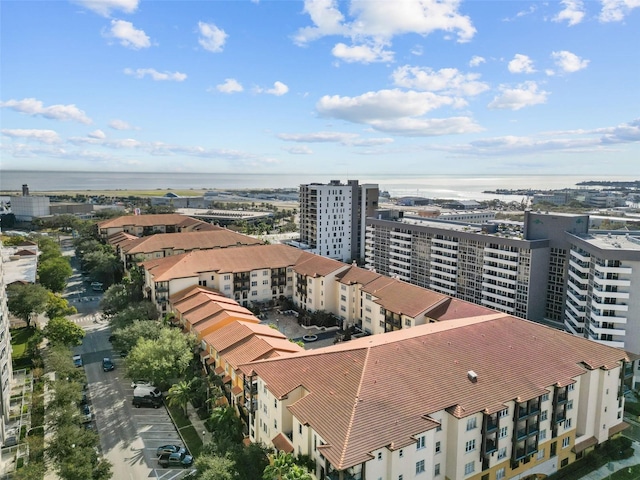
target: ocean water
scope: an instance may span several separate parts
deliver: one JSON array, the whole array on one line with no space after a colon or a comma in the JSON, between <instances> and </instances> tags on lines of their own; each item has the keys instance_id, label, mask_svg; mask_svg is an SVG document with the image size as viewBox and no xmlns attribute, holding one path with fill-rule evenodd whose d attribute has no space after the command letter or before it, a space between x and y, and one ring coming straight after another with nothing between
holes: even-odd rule
<instances>
[{"instance_id":1,"label":"ocean water","mask_svg":"<svg viewBox=\"0 0 640 480\"><path fill-rule=\"evenodd\" d=\"M158 190L159 196L170 190L201 189L207 190L285 188L297 188L300 184L313 183L326 183L333 179L344 182L349 179L357 180L361 183L374 183L394 196L421 196L429 198L440 198L485 200L495 198L511 201L521 201L521 197L482 193L489 190L506 189L548 189L577 188L576 183L583 181L634 181L639 179L625 176L517 175L457 175L351 174L348 179L340 175L290 174L201 173L135 172L20 171L0 171L0 190L20 192L23 184L27 184L31 193L41 193L61 191L112 190Z\"/></svg>"}]
</instances>

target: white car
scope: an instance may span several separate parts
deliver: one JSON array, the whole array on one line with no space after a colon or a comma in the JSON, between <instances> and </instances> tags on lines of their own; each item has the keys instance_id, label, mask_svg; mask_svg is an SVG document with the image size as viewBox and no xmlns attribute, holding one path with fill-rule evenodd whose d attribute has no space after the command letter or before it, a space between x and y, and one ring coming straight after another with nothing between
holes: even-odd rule
<instances>
[{"instance_id":1,"label":"white car","mask_svg":"<svg viewBox=\"0 0 640 480\"><path fill-rule=\"evenodd\" d=\"M148 381L144 380L133 380L131 384L131 388L142 387L153 387L152 383Z\"/></svg>"}]
</instances>

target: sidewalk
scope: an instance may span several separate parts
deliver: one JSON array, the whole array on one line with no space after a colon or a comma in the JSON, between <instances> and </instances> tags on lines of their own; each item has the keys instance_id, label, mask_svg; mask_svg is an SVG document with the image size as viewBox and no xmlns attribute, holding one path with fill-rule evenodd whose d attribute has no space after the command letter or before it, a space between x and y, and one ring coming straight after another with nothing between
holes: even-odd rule
<instances>
[{"instance_id":1,"label":"sidewalk","mask_svg":"<svg viewBox=\"0 0 640 480\"><path fill-rule=\"evenodd\" d=\"M634 451L634 455L626 459L610 462L606 465L582 477L582 480L603 480L609 478L611 474L619 470L640 464L640 442L634 441L632 445Z\"/></svg>"},{"instance_id":2,"label":"sidewalk","mask_svg":"<svg viewBox=\"0 0 640 480\"><path fill-rule=\"evenodd\" d=\"M204 421L200 419L196 411L190 402L187 405L187 414L188 418L198 434L204 439L203 444L205 444L211 440L211 433L205 426Z\"/></svg>"}]
</instances>

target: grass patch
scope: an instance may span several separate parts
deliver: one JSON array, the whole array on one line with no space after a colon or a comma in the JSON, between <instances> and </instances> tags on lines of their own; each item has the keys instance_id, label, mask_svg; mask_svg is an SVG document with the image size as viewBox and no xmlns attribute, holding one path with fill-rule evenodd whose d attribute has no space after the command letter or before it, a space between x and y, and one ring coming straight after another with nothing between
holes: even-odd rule
<instances>
[{"instance_id":1,"label":"grass patch","mask_svg":"<svg viewBox=\"0 0 640 480\"><path fill-rule=\"evenodd\" d=\"M631 415L640 416L640 403L636 402L631 402L627 401L626 400L624 409L627 413Z\"/></svg>"},{"instance_id":2,"label":"grass patch","mask_svg":"<svg viewBox=\"0 0 640 480\"><path fill-rule=\"evenodd\" d=\"M611 480L635 480L640 478L640 464L629 467L623 468L613 473L610 477Z\"/></svg>"},{"instance_id":3,"label":"grass patch","mask_svg":"<svg viewBox=\"0 0 640 480\"><path fill-rule=\"evenodd\" d=\"M11 330L12 358L21 358L28 355L28 343L29 339L33 336L35 332L35 328L31 327L20 328Z\"/></svg>"},{"instance_id":4,"label":"grass patch","mask_svg":"<svg viewBox=\"0 0 640 480\"><path fill-rule=\"evenodd\" d=\"M189 420L184 414L183 410L179 407L166 404L173 421L183 438L187 448L194 457L198 456L202 449L203 444L202 440L201 433L198 433Z\"/></svg>"}]
</instances>

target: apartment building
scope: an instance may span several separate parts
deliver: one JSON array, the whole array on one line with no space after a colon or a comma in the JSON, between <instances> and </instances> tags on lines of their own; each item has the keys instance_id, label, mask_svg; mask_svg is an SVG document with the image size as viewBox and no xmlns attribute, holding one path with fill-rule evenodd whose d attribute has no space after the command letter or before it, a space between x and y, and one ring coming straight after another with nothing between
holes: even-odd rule
<instances>
[{"instance_id":1,"label":"apartment building","mask_svg":"<svg viewBox=\"0 0 640 480\"><path fill-rule=\"evenodd\" d=\"M342 184L339 180L333 180L327 184L316 183L300 185L300 246L316 254L347 262L361 259L364 254L364 230L367 217L371 216L378 207L379 188L377 184L361 184L356 180L348 180L346 184Z\"/></svg>"},{"instance_id":2,"label":"apartment building","mask_svg":"<svg viewBox=\"0 0 640 480\"><path fill-rule=\"evenodd\" d=\"M564 307L564 279L567 269L567 254L569 247L565 232L580 234L587 232L588 216L526 212L523 226L507 222L503 224L471 224L410 217L378 211L377 218L367 219L366 267L387 275L464 300L535 321L549 321L561 326Z\"/></svg>"},{"instance_id":3,"label":"apartment building","mask_svg":"<svg viewBox=\"0 0 640 480\"><path fill-rule=\"evenodd\" d=\"M10 339L11 338L9 330L10 324L7 302L5 271L5 261L4 254L0 260L0 446L4 446L6 434L6 430L9 420L11 389L11 385L13 376ZM4 249L0 240L0 250Z\"/></svg>"},{"instance_id":4,"label":"apartment building","mask_svg":"<svg viewBox=\"0 0 640 480\"><path fill-rule=\"evenodd\" d=\"M220 228L206 222L182 215L178 214L154 214L150 215L131 215L123 216L99 222L96 227L100 237L106 242L111 235L122 232L139 237L161 233L173 233L197 231L212 231Z\"/></svg>"},{"instance_id":5,"label":"apartment building","mask_svg":"<svg viewBox=\"0 0 640 480\"><path fill-rule=\"evenodd\" d=\"M203 250L197 250L183 254L145 261L140 264L145 276L144 292L147 299L152 300L163 314L167 312L169 296L194 285L209 287L238 302L245 307L253 303L268 302L276 300L283 296L292 298L294 285L293 267L301 256L311 254L286 245L276 244L274 245L257 245L238 248Z\"/></svg>"},{"instance_id":6,"label":"apartment building","mask_svg":"<svg viewBox=\"0 0 640 480\"><path fill-rule=\"evenodd\" d=\"M264 244L261 240L220 227L214 226L211 230L190 232L157 234L141 238L124 232L120 232L110 236L106 241L115 248L127 269L139 262L152 259L182 254L195 250L202 250Z\"/></svg>"},{"instance_id":7,"label":"apartment building","mask_svg":"<svg viewBox=\"0 0 640 480\"><path fill-rule=\"evenodd\" d=\"M604 344L624 349L636 353L640 352L640 234L612 233L569 235L570 248L566 303L564 323L567 330L576 335L580 335Z\"/></svg>"},{"instance_id":8,"label":"apartment building","mask_svg":"<svg viewBox=\"0 0 640 480\"><path fill-rule=\"evenodd\" d=\"M589 341L545 326L500 313L427 324L278 358L241 365L248 394L250 440L300 455L309 455L316 463L317 478L403 480L424 474L424 478L459 480L494 480L552 474L624 429L622 379L629 359L625 351Z\"/></svg>"}]
</instances>

